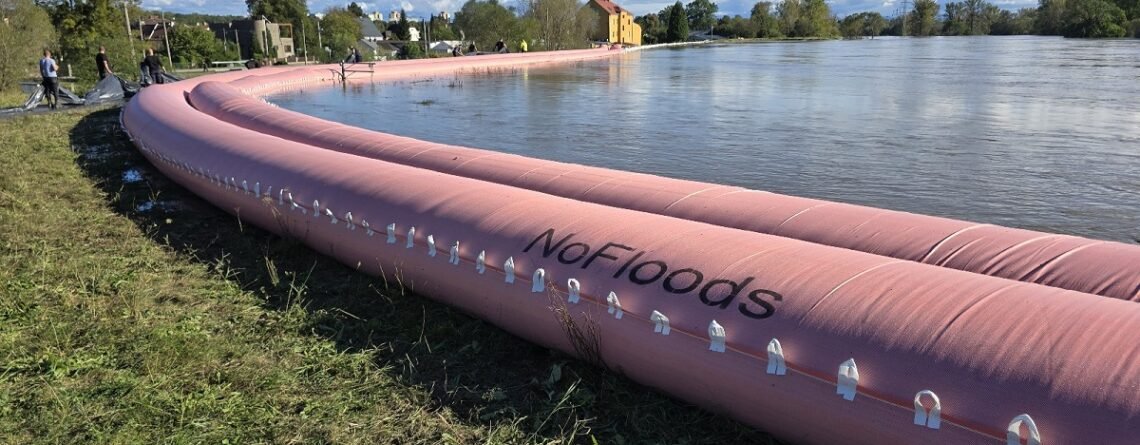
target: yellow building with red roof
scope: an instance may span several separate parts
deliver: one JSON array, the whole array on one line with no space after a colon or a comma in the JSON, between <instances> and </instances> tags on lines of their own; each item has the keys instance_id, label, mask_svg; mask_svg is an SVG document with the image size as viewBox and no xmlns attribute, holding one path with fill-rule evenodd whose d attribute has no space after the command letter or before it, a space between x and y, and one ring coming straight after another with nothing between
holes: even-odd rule
<instances>
[{"instance_id":1,"label":"yellow building with red roof","mask_svg":"<svg viewBox=\"0 0 1140 445\"><path fill-rule=\"evenodd\" d=\"M633 21L634 17L632 13L609 0L589 0L585 6L597 14L597 21L591 36L593 40L626 45L641 45L642 39L642 31L640 26Z\"/></svg>"}]
</instances>

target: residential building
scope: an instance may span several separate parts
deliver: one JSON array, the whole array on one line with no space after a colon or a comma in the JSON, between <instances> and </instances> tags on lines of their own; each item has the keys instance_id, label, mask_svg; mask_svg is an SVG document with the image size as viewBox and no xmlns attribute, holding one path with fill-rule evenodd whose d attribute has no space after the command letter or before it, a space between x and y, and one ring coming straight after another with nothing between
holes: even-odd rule
<instances>
[{"instance_id":1,"label":"residential building","mask_svg":"<svg viewBox=\"0 0 1140 445\"><path fill-rule=\"evenodd\" d=\"M402 11L398 10L394 10L390 12L388 22L397 22L401 19L402 15Z\"/></svg>"},{"instance_id":2,"label":"residential building","mask_svg":"<svg viewBox=\"0 0 1140 445\"><path fill-rule=\"evenodd\" d=\"M210 28L218 38L223 39L228 42L237 42L241 59L252 59L256 53L274 61L285 60L295 57L295 50L292 25L287 23L273 23L266 19L244 19L220 24L211 24Z\"/></svg>"},{"instance_id":3,"label":"residential building","mask_svg":"<svg viewBox=\"0 0 1140 445\"><path fill-rule=\"evenodd\" d=\"M585 7L596 14L597 21L590 39L625 45L641 45L642 33L641 26L633 22L634 14L609 0L589 0Z\"/></svg>"},{"instance_id":4,"label":"residential building","mask_svg":"<svg viewBox=\"0 0 1140 445\"><path fill-rule=\"evenodd\" d=\"M384 60L395 59L399 53L400 48L387 41L375 41L362 39L358 41L359 51L363 54L371 54L371 60Z\"/></svg>"},{"instance_id":5,"label":"residential building","mask_svg":"<svg viewBox=\"0 0 1140 445\"><path fill-rule=\"evenodd\" d=\"M381 32L373 21L365 17L358 18L360 24L363 40L375 42L383 40L387 40L382 32Z\"/></svg>"}]
</instances>

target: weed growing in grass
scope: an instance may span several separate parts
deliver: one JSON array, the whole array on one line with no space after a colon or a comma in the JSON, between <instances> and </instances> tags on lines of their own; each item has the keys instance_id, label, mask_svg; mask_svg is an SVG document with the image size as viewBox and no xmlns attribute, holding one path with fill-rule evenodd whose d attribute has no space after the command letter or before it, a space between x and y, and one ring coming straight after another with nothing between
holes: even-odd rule
<instances>
[{"instance_id":1,"label":"weed growing in grass","mask_svg":"<svg viewBox=\"0 0 1140 445\"><path fill-rule=\"evenodd\" d=\"M199 200L152 169L116 129L117 110L78 111L0 121L0 154L12 164L0 179L0 407L0 443L460 443L671 443L776 443L764 434L660 395L599 368L528 343L442 305L420 298L398 269L388 273L390 280L369 277L311 251L299 241L304 233L281 237L237 222L235 218ZM122 172L138 168L144 181L125 183ZM138 212L138 205L146 201L173 203ZM578 327L586 345L597 340L586 327Z\"/></svg>"}]
</instances>

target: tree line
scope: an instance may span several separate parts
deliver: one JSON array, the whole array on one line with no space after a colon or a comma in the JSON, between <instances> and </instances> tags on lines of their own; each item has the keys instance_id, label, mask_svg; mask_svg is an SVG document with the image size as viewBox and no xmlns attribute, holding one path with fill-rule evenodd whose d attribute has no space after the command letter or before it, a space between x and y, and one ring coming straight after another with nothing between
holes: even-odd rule
<instances>
[{"instance_id":1,"label":"tree line","mask_svg":"<svg viewBox=\"0 0 1140 445\"><path fill-rule=\"evenodd\" d=\"M715 17L719 6L709 0L694 0L687 4L677 2L657 12L637 17L635 21L643 28L645 43L665 43L689 40L694 37L691 33L704 33L731 38L872 38L882 35L906 36L1015 35L1055 35L1069 37L1140 37L1140 0L1040 0L1039 7L1008 11L984 0L966 0L947 2L944 7L935 0L914 0L912 9L904 15L888 19L878 12L860 12L840 18L835 17L824 0L783 0L778 2L762 1L754 4L747 18L739 15Z\"/></svg>"},{"instance_id":2,"label":"tree line","mask_svg":"<svg viewBox=\"0 0 1140 445\"><path fill-rule=\"evenodd\" d=\"M193 14L166 14L165 19L175 23L166 30L169 42L139 41L138 20L161 16L161 12L144 10L138 0L0 0L0 61L0 90L5 90L37 72L36 64L43 49L50 49L59 64L80 80L91 81L97 76L94 59L100 45L106 47L111 67L115 72L133 77L146 49L150 48L163 57L164 64L201 67L208 61L238 60L252 55L239 53L233 37L219 38L205 23L226 23L246 17ZM420 30L421 42L404 45L403 57L413 58L426 56L423 37L430 36L432 40L461 40L475 43L480 50L489 50L501 39L514 51L524 39L530 51L566 49L587 47L597 19L577 0L520 0L509 6L497 0L467 0L452 21L433 15L423 21L408 19L404 13L396 22L374 21L380 31L387 31L397 40L408 41L412 27ZM363 36L360 19L366 16L362 6L354 2L344 7L328 8L320 14L311 13L305 0L245 0L250 16L292 26L296 57L325 62L342 60ZM254 48L253 58L265 58L264 49ZM137 26L128 34L128 20Z\"/></svg>"}]
</instances>

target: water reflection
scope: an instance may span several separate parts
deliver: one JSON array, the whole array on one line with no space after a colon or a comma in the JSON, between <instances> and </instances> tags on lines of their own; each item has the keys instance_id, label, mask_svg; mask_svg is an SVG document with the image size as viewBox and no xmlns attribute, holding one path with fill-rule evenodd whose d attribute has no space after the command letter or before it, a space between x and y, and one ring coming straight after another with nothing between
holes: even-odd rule
<instances>
[{"instance_id":1,"label":"water reflection","mask_svg":"<svg viewBox=\"0 0 1140 445\"><path fill-rule=\"evenodd\" d=\"M536 157L693 179L956 218L1123 241L1140 236L1140 111L1137 67L1140 63L1140 40L1090 41L1027 37L982 37L755 44L636 52L607 60L521 69L501 75L472 75L459 80L389 85L344 92L338 89L286 93L272 100L280 106L355 125L424 139L518 153Z\"/></svg>"}]
</instances>

